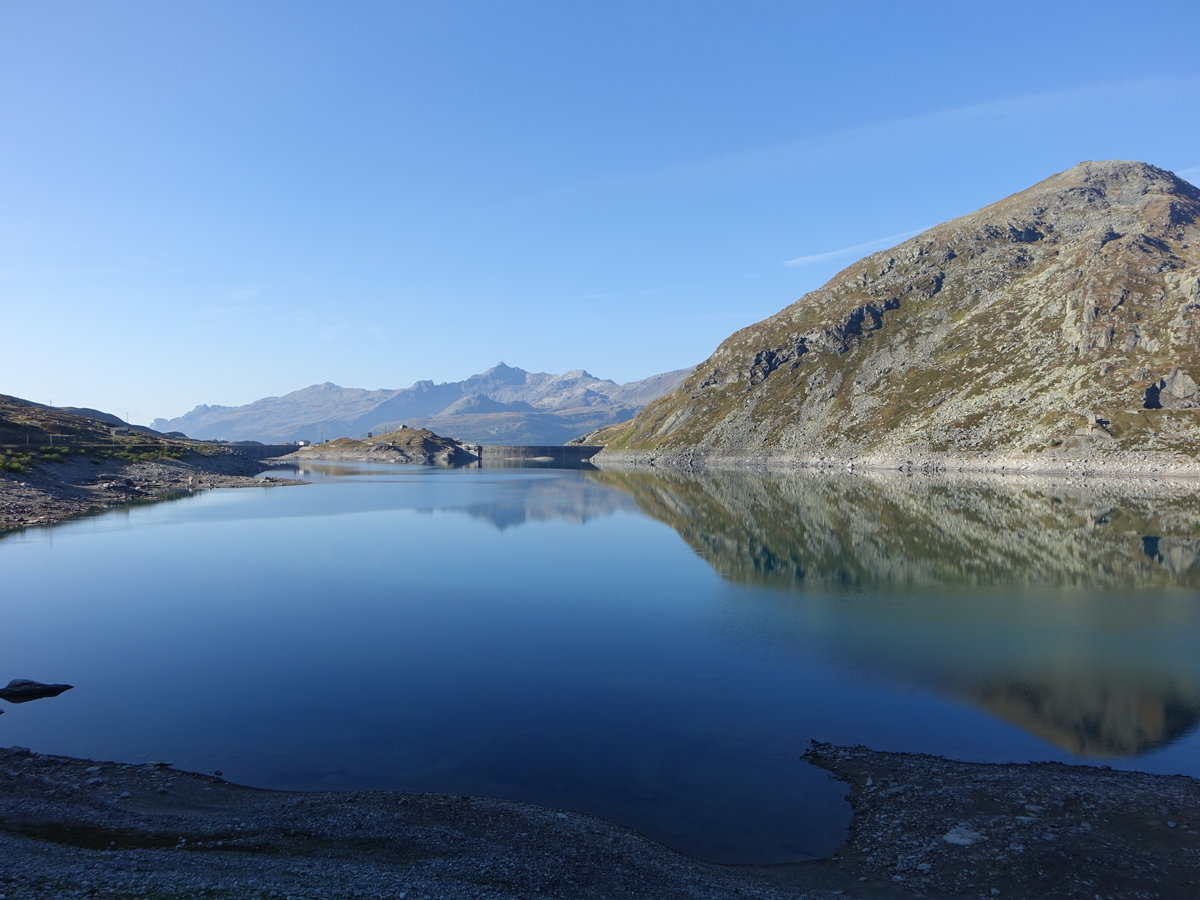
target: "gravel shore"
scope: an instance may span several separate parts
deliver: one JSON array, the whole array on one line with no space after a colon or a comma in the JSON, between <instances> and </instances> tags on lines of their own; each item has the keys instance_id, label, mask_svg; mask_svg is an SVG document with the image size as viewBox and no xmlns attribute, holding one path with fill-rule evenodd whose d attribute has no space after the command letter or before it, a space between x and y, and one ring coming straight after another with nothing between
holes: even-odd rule
<instances>
[{"instance_id":1,"label":"gravel shore","mask_svg":"<svg viewBox=\"0 0 1200 900\"><path fill-rule=\"evenodd\" d=\"M1163 454L1115 451L1027 454L990 453L968 454L942 453L910 453L902 456L876 453L852 453L819 455L788 451L734 454L699 450L644 451L618 451L602 450L589 460L599 468L658 468L692 470L792 471L896 471L914 474L952 475L958 474L1054 476L1077 476L1097 478L1138 477L1200 478L1200 459Z\"/></svg>"},{"instance_id":2,"label":"gravel shore","mask_svg":"<svg viewBox=\"0 0 1200 900\"><path fill-rule=\"evenodd\" d=\"M52 524L114 506L204 489L254 487L305 484L293 479L263 479L253 477L268 470L268 466L236 453L203 454L192 452L178 460L168 458L145 462L129 462L118 459L97 460L82 456L69 457L61 462L43 463L20 473L0 472L0 533L18 528Z\"/></svg>"},{"instance_id":3,"label":"gravel shore","mask_svg":"<svg viewBox=\"0 0 1200 900\"><path fill-rule=\"evenodd\" d=\"M847 897L1192 898L1200 889L1200 782L1183 776L1157 776L1057 764L989 765L815 743L805 757L848 783L855 817L847 843L830 860L772 866L718 866L689 859L622 827L582 815L516 803L461 796L394 793L304 793L259 790L230 784L217 776L177 772L166 763L131 765L40 755L21 748L0 749L0 892L5 898L148 897L404 898L411 900L542 898L806 898Z\"/></svg>"}]
</instances>

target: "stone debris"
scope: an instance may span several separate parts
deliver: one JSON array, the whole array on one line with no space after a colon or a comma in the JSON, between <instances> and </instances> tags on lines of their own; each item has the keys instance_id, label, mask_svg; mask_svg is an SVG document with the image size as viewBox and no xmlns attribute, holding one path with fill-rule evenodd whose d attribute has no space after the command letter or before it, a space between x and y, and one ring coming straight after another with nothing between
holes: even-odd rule
<instances>
[{"instance_id":1,"label":"stone debris","mask_svg":"<svg viewBox=\"0 0 1200 900\"><path fill-rule=\"evenodd\" d=\"M1200 780L1055 764L991 765L814 743L805 757L848 783L854 818L846 844L828 860L780 865L711 865L683 856L619 826L574 813L475 797L388 793L305 793L257 790L154 763L131 765L40 755L20 747L0 751L0 895L14 899L107 896L177 898L203 897L390 898L513 900L520 898L629 898L797 900L808 898L912 898L991 897L1132 900L1200 897Z\"/></svg>"},{"instance_id":2,"label":"stone debris","mask_svg":"<svg viewBox=\"0 0 1200 900\"><path fill-rule=\"evenodd\" d=\"M1002 896L1031 898L1188 898L1200 896L1200 781L1184 776L1163 776L1053 763L1007 764L964 763L927 755L877 752L864 747L840 747L815 742L805 757L849 783L854 817L848 841L831 863L874 881L890 880L907 888L905 896L956 897ZM888 789L898 786L913 788L888 801Z\"/></svg>"},{"instance_id":3,"label":"stone debris","mask_svg":"<svg viewBox=\"0 0 1200 900\"><path fill-rule=\"evenodd\" d=\"M983 840L983 835L964 824L959 824L945 833L942 837L942 840L948 843L963 846L969 846Z\"/></svg>"},{"instance_id":4,"label":"stone debris","mask_svg":"<svg viewBox=\"0 0 1200 900\"><path fill-rule=\"evenodd\" d=\"M180 460L166 459L139 462L71 456L59 462L46 462L18 474L0 472L0 533L21 528L53 524L72 518L127 503L186 494L197 490L219 488L266 487L306 484L296 479L273 478L268 480L253 477L269 469L266 465L236 453L218 453L210 456L193 451Z\"/></svg>"}]
</instances>

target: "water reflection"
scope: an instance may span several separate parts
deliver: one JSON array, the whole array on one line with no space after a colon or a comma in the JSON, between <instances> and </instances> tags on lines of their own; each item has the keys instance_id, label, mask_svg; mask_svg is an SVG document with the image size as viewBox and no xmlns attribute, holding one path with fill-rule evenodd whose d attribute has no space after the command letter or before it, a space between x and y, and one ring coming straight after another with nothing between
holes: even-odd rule
<instances>
[{"instance_id":1,"label":"water reflection","mask_svg":"<svg viewBox=\"0 0 1200 900\"><path fill-rule=\"evenodd\" d=\"M527 473L507 481L512 489L506 492L471 490L479 484L461 480L458 485L468 488L460 494L460 502L454 504L447 495L446 486L455 483L442 477L445 473L425 468L399 469L393 464L370 464L346 462L306 462L271 470L277 476L298 478L312 482L327 481L341 483L351 480L366 483L394 484L398 475L407 476L413 486L436 479L437 492L429 493L416 489L398 493L380 493L380 500L389 508L409 508L427 512L460 512L488 523L500 531L534 522L560 521L579 525L620 511L635 512L638 508L636 501L628 495L584 479L555 477L555 471L542 478L529 478ZM504 468L518 469L540 467L498 466L490 469L455 473L462 478L505 482Z\"/></svg>"},{"instance_id":2,"label":"water reflection","mask_svg":"<svg viewBox=\"0 0 1200 900\"><path fill-rule=\"evenodd\" d=\"M732 473L703 475L608 471L591 477L630 494L647 514L672 526L695 552L729 580L786 589L760 639L782 648L804 646L886 679L963 699L1073 754L1085 757L1130 757L1166 746L1194 728L1200 719L1200 667L1195 650L1200 638L1200 506L1194 486L1186 482L1066 483L1011 479L949 479Z\"/></svg>"},{"instance_id":3,"label":"water reflection","mask_svg":"<svg viewBox=\"0 0 1200 900\"><path fill-rule=\"evenodd\" d=\"M1195 683L1178 678L1173 681L1156 681L1152 673L1134 674L1134 678L1116 679L1109 672L1074 672L1048 673L1007 683L999 681L967 688L964 694L997 716L1079 756L1104 757L1133 757L1169 744L1195 728L1200 714L1200 693Z\"/></svg>"},{"instance_id":4,"label":"water reflection","mask_svg":"<svg viewBox=\"0 0 1200 900\"><path fill-rule=\"evenodd\" d=\"M722 574L735 580L789 587L801 584L1044 584L1089 586L1159 586L1200 587L1200 506L1195 485L1185 482L1086 483L1056 484L1029 479L953 479L913 478L886 474L849 476L716 473L703 475L606 471L590 477L630 493L646 513L668 524Z\"/></svg>"},{"instance_id":5,"label":"water reflection","mask_svg":"<svg viewBox=\"0 0 1200 900\"><path fill-rule=\"evenodd\" d=\"M996 761L1118 756L1117 766L1199 774L1200 667L1196 556L1198 512L1193 490L1142 484L1121 493L1107 486L782 476L697 476L347 464L304 464L307 487L209 492L0 540L0 567L8 594L6 662L12 675L52 675L82 688L0 717L6 740L48 752L95 758L161 760L266 787L310 789L403 789L504 797L575 809L620 821L687 852L723 862L780 862L832 851L848 816L840 786L799 759L809 738ZM214 690L214 671L237 690Z\"/></svg>"}]
</instances>

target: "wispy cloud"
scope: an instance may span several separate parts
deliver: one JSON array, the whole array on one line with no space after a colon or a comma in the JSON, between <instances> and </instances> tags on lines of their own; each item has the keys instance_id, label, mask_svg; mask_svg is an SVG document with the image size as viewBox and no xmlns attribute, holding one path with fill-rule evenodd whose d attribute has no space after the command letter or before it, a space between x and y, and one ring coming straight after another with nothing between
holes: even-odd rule
<instances>
[{"instance_id":1,"label":"wispy cloud","mask_svg":"<svg viewBox=\"0 0 1200 900\"><path fill-rule=\"evenodd\" d=\"M659 287L642 289L638 293L643 296L657 296L685 291L694 290L696 286L689 284L673 284Z\"/></svg>"},{"instance_id":2,"label":"wispy cloud","mask_svg":"<svg viewBox=\"0 0 1200 900\"><path fill-rule=\"evenodd\" d=\"M857 244L818 253L805 255L787 260L783 264L787 266L804 266L828 261L854 255L860 255L870 251L881 249L918 234L927 229L921 228L881 237Z\"/></svg>"},{"instance_id":3,"label":"wispy cloud","mask_svg":"<svg viewBox=\"0 0 1200 900\"><path fill-rule=\"evenodd\" d=\"M1069 89L1028 93L961 106L932 109L912 116L868 121L850 128L809 135L790 141L709 157L683 160L655 169L625 172L560 188L528 198L537 201L557 201L616 190L656 188L669 181L683 182L731 177L741 173L765 173L814 164L815 159L840 159L863 148L915 141L927 141L930 134L974 134L987 127L1015 130L1032 127L1030 123L1049 117L1078 114L1082 110L1108 109L1119 103L1134 105L1166 96L1185 98L1200 96L1200 77L1151 78L1093 84Z\"/></svg>"},{"instance_id":4,"label":"wispy cloud","mask_svg":"<svg viewBox=\"0 0 1200 900\"><path fill-rule=\"evenodd\" d=\"M229 299L235 302L246 302L256 298L262 293L262 289L260 285L249 283L247 284L239 285L231 289L228 295Z\"/></svg>"},{"instance_id":5,"label":"wispy cloud","mask_svg":"<svg viewBox=\"0 0 1200 900\"><path fill-rule=\"evenodd\" d=\"M589 301L609 299L628 296L653 297L695 290L698 285L692 284L670 284L657 287L623 291L589 293L576 298L581 301Z\"/></svg>"},{"instance_id":6,"label":"wispy cloud","mask_svg":"<svg viewBox=\"0 0 1200 900\"><path fill-rule=\"evenodd\" d=\"M947 129L978 128L988 124L1012 127L1029 117L1053 115L1102 105L1106 107L1118 102L1131 103L1166 96L1194 96L1200 93L1200 77L1154 78L1104 83L1062 90L1030 93L960 106L935 109L912 116L871 121L848 129L804 137L794 141L746 150L738 153L681 164L673 169L680 173L707 173L715 167L761 168L775 163L808 158L814 151L838 152L847 147L876 146L911 135L925 136Z\"/></svg>"},{"instance_id":7,"label":"wispy cloud","mask_svg":"<svg viewBox=\"0 0 1200 900\"><path fill-rule=\"evenodd\" d=\"M200 327L219 328L232 328L245 327L246 323L259 315L262 310L258 307L251 305L234 302L225 302L194 307L191 311L191 316L193 323Z\"/></svg>"},{"instance_id":8,"label":"wispy cloud","mask_svg":"<svg viewBox=\"0 0 1200 900\"><path fill-rule=\"evenodd\" d=\"M357 344L385 344L391 339L385 329L375 324L340 320L324 316L308 314L294 317L308 332L312 340L318 343Z\"/></svg>"}]
</instances>

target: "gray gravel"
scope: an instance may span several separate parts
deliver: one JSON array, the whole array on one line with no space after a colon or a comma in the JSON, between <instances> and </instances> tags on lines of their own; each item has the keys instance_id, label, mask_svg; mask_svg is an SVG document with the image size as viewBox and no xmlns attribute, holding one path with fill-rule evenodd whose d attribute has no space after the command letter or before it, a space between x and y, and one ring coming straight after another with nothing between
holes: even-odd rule
<instances>
[{"instance_id":1,"label":"gray gravel","mask_svg":"<svg viewBox=\"0 0 1200 900\"><path fill-rule=\"evenodd\" d=\"M781 890L762 877L729 868L698 863L617 826L585 816L527 805L475 798L426 794L273 792L235 786L217 777L178 772L164 765L124 765L33 754L18 747L0 751L0 892L8 898L73 897L255 897L508 898L541 897L622 898L655 897L684 898L829 896L824 892Z\"/></svg>"},{"instance_id":2,"label":"gray gravel","mask_svg":"<svg viewBox=\"0 0 1200 900\"><path fill-rule=\"evenodd\" d=\"M1118 451L1023 454L999 452L961 453L936 453L916 450L903 456L874 453L833 453L814 454L791 451L776 451L729 453L709 450L621 451L602 450L589 460L599 468L660 468L689 470L798 471L889 471L909 474L944 475L1060 476L1105 479L1136 477L1175 478L1200 478L1200 459L1168 454Z\"/></svg>"},{"instance_id":3,"label":"gray gravel","mask_svg":"<svg viewBox=\"0 0 1200 900\"><path fill-rule=\"evenodd\" d=\"M392 793L305 793L266 791L229 784L219 777L177 772L165 764L124 765L35 754L18 747L0 751L0 893L8 900L20 898L132 897L459 898L800 898L853 897L1192 898L1200 894L1200 781L1180 776L1156 776L1058 764L986 765L814 743L806 757L849 783L855 818L847 844L830 860L773 866L716 866L687 858L628 830L587 816L522 804L469 797Z\"/></svg>"},{"instance_id":4,"label":"gray gravel","mask_svg":"<svg viewBox=\"0 0 1200 900\"><path fill-rule=\"evenodd\" d=\"M269 470L268 466L231 451L208 455L192 452L180 460L168 459L144 462L129 462L118 459L97 460L82 456L69 457L61 462L43 463L21 473L0 472L0 532L26 527L51 524L119 505L212 488L241 488L305 484L295 479L253 477Z\"/></svg>"}]
</instances>

